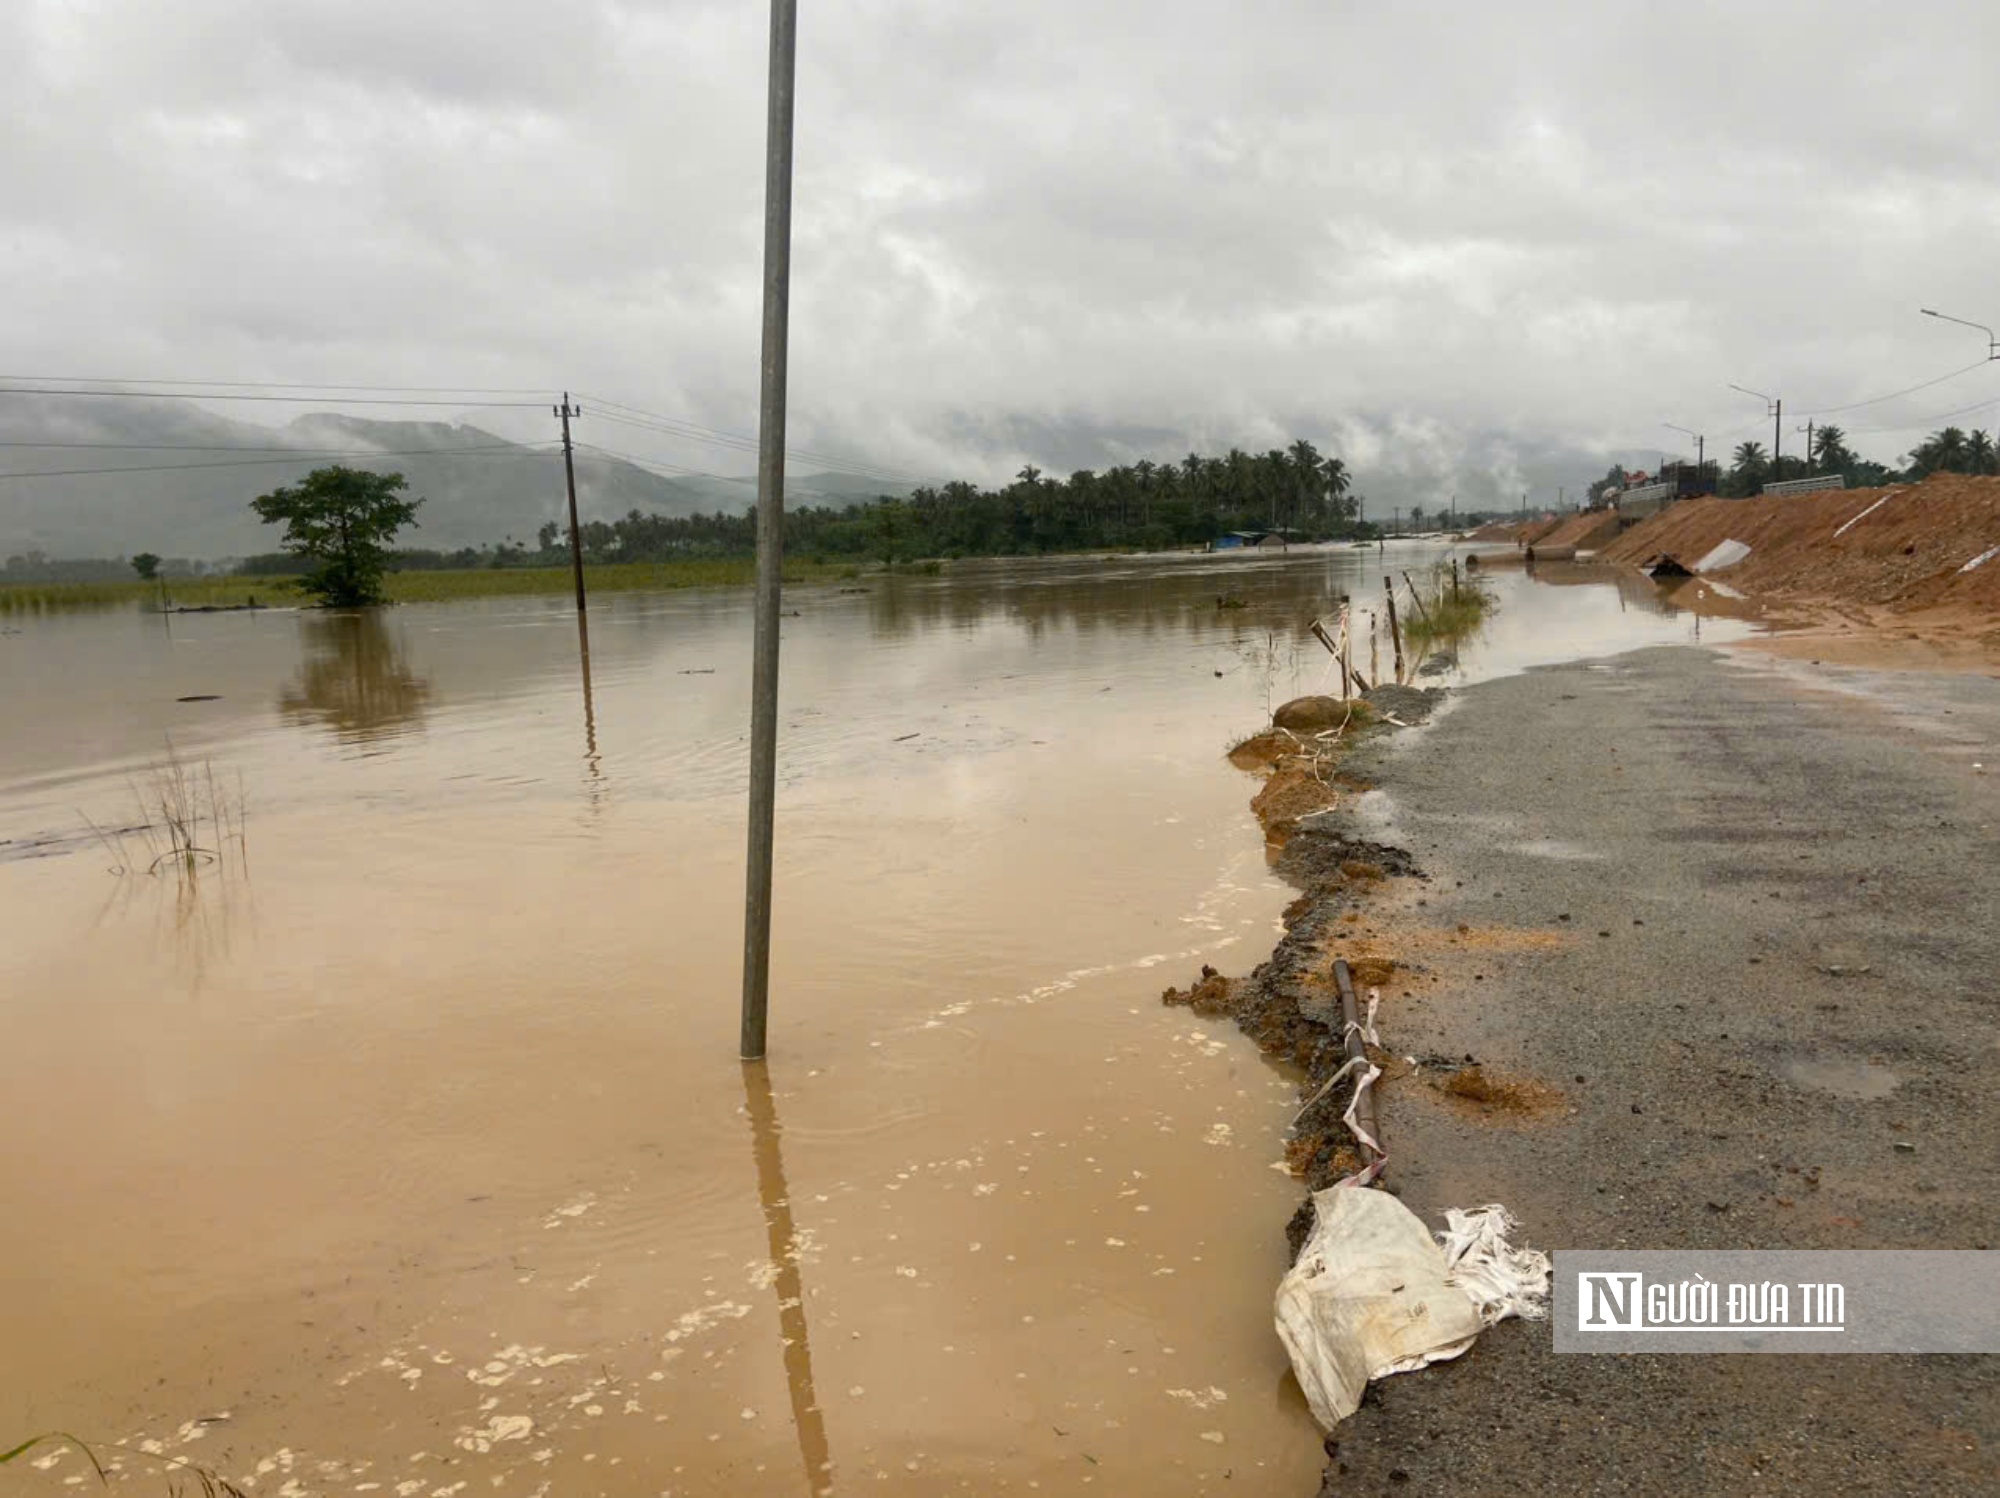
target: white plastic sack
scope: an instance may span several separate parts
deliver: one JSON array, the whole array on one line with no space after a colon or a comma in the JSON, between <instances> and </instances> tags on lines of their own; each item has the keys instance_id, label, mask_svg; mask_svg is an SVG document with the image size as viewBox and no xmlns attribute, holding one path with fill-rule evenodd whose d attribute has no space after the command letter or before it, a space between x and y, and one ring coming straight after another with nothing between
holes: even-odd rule
<instances>
[{"instance_id":1,"label":"white plastic sack","mask_svg":"<svg viewBox=\"0 0 2000 1498\"><path fill-rule=\"evenodd\" d=\"M1356 1409L1368 1381L1457 1356L1467 1350L1483 1328L1513 1314L1536 1319L1545 1314L1550 1261L1541 1253L1515 1248L1506 1241L1513 1219L1499 1205L1447 1213L1447 1231L1435 1242L1419 1218L1392 1195L1360 1187L1336 1186L1315 1194L1315 1230L1276 1292L1276 1328L1314 1415L1327 1430Z\"/></svg>"},{"instance_id":2,"label":"white plastic sack","mask_svg":"<svg viewBox=\"0 0 2000 1498\"><path fill-rule=\"evenodd\" d=\"M1695 563L1692 570L1699 575L1727 569L1738 564L1748 556L1752 549L1749 545L1738 540L1728 539L1719 543Z\"/></svg>"}]
</instances>

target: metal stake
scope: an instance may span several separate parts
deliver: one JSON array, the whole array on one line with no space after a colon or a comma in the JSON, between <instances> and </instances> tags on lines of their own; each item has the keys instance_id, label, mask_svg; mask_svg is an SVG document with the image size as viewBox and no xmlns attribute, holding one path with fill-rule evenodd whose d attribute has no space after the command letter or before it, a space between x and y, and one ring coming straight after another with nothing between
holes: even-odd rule
<instances>
[{"instance_id":1,"label":"metal stake","mask_svg":"<svg viewBox=\"0 0 2000 1498\"><path fill-rule=\"evenodd\" d=\"M765 1056L769 980L782 561L792 160L797 0L772 0L767 108L767 157L758 482L757 565L753 658L750 795L740 1056L751 1061Z\"/></svg>"}]
</instances>

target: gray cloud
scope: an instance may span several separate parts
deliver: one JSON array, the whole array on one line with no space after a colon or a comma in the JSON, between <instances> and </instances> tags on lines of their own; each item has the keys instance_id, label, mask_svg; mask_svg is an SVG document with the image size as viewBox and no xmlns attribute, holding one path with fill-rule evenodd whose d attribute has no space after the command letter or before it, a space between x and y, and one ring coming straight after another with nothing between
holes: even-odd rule
<instances>
[{"instance_id":1,"label":"gray cloud","mask_svg":"<svg viewBox=\"0 0 2000 1498\"><path fill-rule=\"evenodd\" d=\"M1401 493L1584 483L1614 455L1650 463L1674 421L1710 432L1711 449L1770 428L1731 380L1783 395L1799 419L1972 362L1979 336L1917 317L1919 304L2000 319L1990 271L2000 247L2000 108L1988 77L2000 22L1977 0L1756 5L1239 3L803 0L793 361L796 443L922 474L998 476L1029 460L1053 469L1305 436L1348 455L1364 490ZM0 14L11 85L0 106L0 272L15 289L0 327L15 372L570 387L740 432L754 423L766 13L758 5L510 0L25 0ZM1894 457L1925 419L2000 396L1990 368L1901 401L1836 414L1865 453ZM607 445L736 473L742 455L599 427ZM492 412L480 424L543 437L536 413Z\"/></svg>"}]
</instances>

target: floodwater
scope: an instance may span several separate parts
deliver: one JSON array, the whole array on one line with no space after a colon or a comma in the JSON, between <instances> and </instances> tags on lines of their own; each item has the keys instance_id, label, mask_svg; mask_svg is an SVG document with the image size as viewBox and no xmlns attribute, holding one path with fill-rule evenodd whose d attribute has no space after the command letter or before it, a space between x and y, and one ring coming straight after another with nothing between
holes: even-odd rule
<instances>
[{"instance_id":1,"label":"floodwater","mask_svg":"<svg viewBox=\"0 0 2000 1498\"><path fill-rule=\"evenodd\" d=\"M8 1101L0 1189L0 1442L50 1428L205 1465L259 1493L580 1494L1039 1491L1310 1493L1322 1450L1270 1323L1296 1185L1277 1168L1292 1086L1231 1029L1157 1002L1205 962L1240 972L1266 956L1286 900L1224 749L1286 697L1325 686L1329 659L1303 626L1344 591L1379 600L1384 562L1416 567L1429 551L963 564L946 573L791 589L785 626L770 1061L737 1062L749 641L747 591L602 597L584 636L560 600L506 600L365 614L77 615L9 620L0 636L0 1068ZM1642 588L1549 587L1501 576L1502 611L1449 680L1693 635ZM195 867L157 856L168 746L185 774L164 797L199 814ZM10 1491L57 1491L88 1472L75 1452L6 1478ZM157 1461L111 1452L120 1479L159 1481Z\"/></svg>"}]
</instances>

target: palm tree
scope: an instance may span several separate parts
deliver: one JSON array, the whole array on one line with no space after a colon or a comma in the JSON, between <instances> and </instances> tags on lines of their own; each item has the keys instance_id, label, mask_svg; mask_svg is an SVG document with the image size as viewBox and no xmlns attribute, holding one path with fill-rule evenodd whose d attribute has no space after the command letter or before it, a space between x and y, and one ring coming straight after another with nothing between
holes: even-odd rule
<instances>
[{"instance_id":1,"label":"palm tree","mask_svg":"<svg viewBox=\"0 0 2000 1498\"><path fill-rule=\"evenodd\" d=\"M1325 490L1331 502L1331 508L1337 518L1349 518L1353 510L1343 502L1351 486L1351 478L1343 460L1336 456L1329 456L1322 463Z\"/></svg>"},{"instance_id":2,"label":"palm tree","mask_svg":"<svg viewBox=\"0 0 2000 1498\"><path fill-rule=\"evenodd\" d=\"M1754 494L1769 475L1770 467L1767 452L1757 441L1745 441L1734 450L1732 468L1726 484L1726 492L1736 497L1746 497Z\"/></svg>"},{"instance_id":3,"label":"palm tree","mask_svg":"<svg viewBox=\"0 0 2000 1498\"><path fill-rule=\"evenodd\" d=\"M1248 507L1251 485L1251 458L1239 448L1232 447L1222 461L1226 478L1226 494L1232 510L1240 511Z\"/></svg>"},{"instance_id":4,"label":"palm tree","mask_svg":"<svg viewBox=\"0 0 2000 1498\"><path fill-rule=\"evenodd\" d=\"M1983 429L1974 429L1966 439L1966 455L1969 472L1980 475L1993 474L2000 465L1996 460L1997 455L1993 437Z\"/></svg>"},{"instance_id":5,"label":"palm tree","mask_svg":"<svg viewBox=\"0 0 2000 1498\"><path fill-rule=\"evenodd\" d=\"M1295 524L1302 505L1309 509L1318 509L1323 492L1320 454L1308 439L1295 439L1288 452L1293 469L1293 520Z\"/></svg>"},{"instance_id":6,"label":"palm tree","mask_svg":"<svg viewBox=\"0 0 2000 1498\"><path fill-rule=\"evenodd\" d=\"M1817 429L1813 443L1813 456L1823 471L1840 471L1852 466L1855 460L1854 455L1846 444L1844 431L1836 425L1828 424Z\"/></svg>"}]
</instances>

